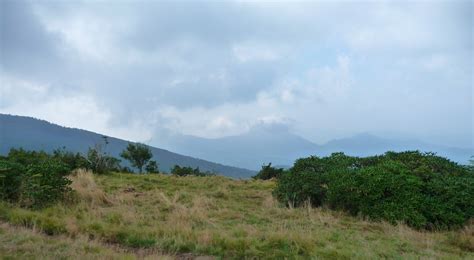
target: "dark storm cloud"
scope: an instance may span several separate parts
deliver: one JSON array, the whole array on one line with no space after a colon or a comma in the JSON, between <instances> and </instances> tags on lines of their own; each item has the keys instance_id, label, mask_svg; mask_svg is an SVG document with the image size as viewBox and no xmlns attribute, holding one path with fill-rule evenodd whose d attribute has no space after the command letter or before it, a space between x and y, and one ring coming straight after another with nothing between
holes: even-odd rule
<instances>
[{"instance_id":1,"label":"dark storm cloud","mask_svg":"<svg viewBox=\"0 0 474 260\"><path fill-rule=\"evenodd\" d=\"M36 17L30 4L26 2L5 0L0 2L0 40L1 65L2 69L10 73L17 74L21 77L28 77L35 76L39 77L43 76L46 70L54 70L57 65L59 57L57 51L58 43L60 39L57 35L47 32Z\"/></svg>"}]
</instances>

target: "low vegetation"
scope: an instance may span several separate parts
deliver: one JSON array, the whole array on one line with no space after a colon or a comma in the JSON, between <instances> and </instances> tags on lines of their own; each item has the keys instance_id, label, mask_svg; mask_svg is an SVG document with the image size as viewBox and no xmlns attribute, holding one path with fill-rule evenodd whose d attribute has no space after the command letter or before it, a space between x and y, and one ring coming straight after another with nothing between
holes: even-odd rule
<instances>
[{"instance_id":1,"label":"low vegetation","mask_svg":"<svg viewBox=\"0 0 474 260\"><path fill-rule=\"evenodd\" d=\"M311 157L298 160L290 170L282 175L274 192L279 201L290 206L301 206L307 203L317 207L321 206L333 209L345 211L353 215L361 215L373 220L385 220L391 223L403 222L414 228L421 228L433 230L455 228L461 227L474 217L474 174L471 169L430 153L415 152L388 152L384 155L362 158L347 156L341 153L336 153L324 158Z\"/></svg>"},{"instance_id":2,"label":"low vegetation","mask_svg":"<svg viewBox=\"0 0 474 260\"><path fill-rule=\"evenodd\" d=\"M0 223L0 257L3 259L132 259L136 258L153 259L175 259L175 257L157 252L149 251L145 253L138 252L131 252L127 249L119 246L107 245L98 241L89 239L88 237L79 235L74 237L66 235L60 235L50 236L38 230L13 225L6 223Z\"/></svg>"},{"instance_id":3,"label":"low vegetation","mask_svg":"<svg viewBox=\"0 0 474 260\"><path fill-rule=\"evenodd\" d=\"M255 179L268 180L274 178L278 178L283 174L284 170L283 168L278 168L272 167L272 164L270 163L267 165L263 165L261 169L256 175L251 178Z\"/></svg>"},{"instance_id":4,"label":"low vegetation","mask_svg":"<svg viewBox=\"0 0 474 260\"><path fill-rule=\"evenodd\" d=\"M189 252L194 256L215 256L229 258L255 257L260 258L310 257L319 258L447 258L472 258L474 247L474 229L472 224L456 231L443 231L431 232L414 230L402 224L393 225L385 222L373 222L327 209L313 208L308 205L298 208L281 207L271 194L277 183L273 181L247 180L233 180L218 176L201 177L191 176L182 177L171 175L142 175L122 174L96 175L82 171L71 176L72 186L77 197L74 203L64 202L36 210L19 208L9 203L0 203L0 220L11 225L25 227L49 234L51 240L61 240L66 237L70 240L89 241L102 252L113 255L117 252L136 253L138 257L154 254L178 255ZM63 254L68 255L67 251L77 252L77 247L87 248L88 244L80 242L64 245ZM11 256L22 257L21 253L9 250ZM58 252L42 252L51 256L59 254Z\"/></svg>"},{"instance_id":5,"label":"low vegetation","mask_svg":"<svg viewBox=\"0 0 474 260\"><path fill-rule=\"evenodd\" d=\"M208 176L215 175L215 174L207 172L204 172L200 171L199 167L195 168L189 167L182 167L178 165L176 165L172 168L171 173L172 175L181 176L181 177L186 176Z\"/></svg>"},{"instance_id":6,"label":"low vegetation","mask_svg":"<svg viewBox=\"0 0 474 260\"><path fill-rule=\"evenodd\" d=\"M63 150L51 154L18 150L12 150L9 155L0 159L0 188L0 255L15 258L40 256L44 258L66 258L70 256L93 258L193 257L254 258L332 258L336 259L411 258L474 258L473 189L473 168L456 164L438 156L416 152L393 153L365 158L352 157L339 153L324 158L312 157L300 159L288 172L265 164L253 180L234 180L201 172L198 168L174 166L171 175L157 174L148 175L123 173L93 174L90 169L71 169L89 160ZM42 241L36 243L14 241ZM140 165L149 165L150 160Z\"/></svg>"},{"instance_id":7,"label":"low vegetation","mask_svg":"<svg viewBox=\"0 0 474 260\"><path fill-rule=\"evenodd\" d=\"M4 159L0 160L0 196L2 200L17 204L23 207L29 207L40 208L54 203L67 197L71 190L69 186L70 182L67 177L70 171L67 165L53 157L47 156L31 165L20 160L14 160L15 156L9 160Z\"/></svg>"}]
</instances>

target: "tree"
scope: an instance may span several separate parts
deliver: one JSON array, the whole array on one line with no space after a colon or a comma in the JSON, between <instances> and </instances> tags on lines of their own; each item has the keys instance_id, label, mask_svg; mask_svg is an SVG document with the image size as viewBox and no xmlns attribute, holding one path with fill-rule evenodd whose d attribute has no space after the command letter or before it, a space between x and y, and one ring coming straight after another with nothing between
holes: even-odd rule
<instances>
[{"instance_id":1,"label":"tree","mask_svg":"<svg viewBox=\"0 0 474 260\"><path fill-rule=\"evenodd\" d=\"M154 160L150 160L145 167L145 169L147 172L148 173L159 173L159 170L157 162Z\"/></svg>"},{"instance_id":2,"label":"tree","mask_svg":"<svg viewBox=\"0 0 474 260\"><path fill-rule=\"evenodd\" d=\"M133 167L138 168L140 174L143 170L143 167L153 156L151 151L148 146L138 143L129 143L126 149L122 151L123 152L119 155L123 158L129 161Z\"/></svg>"}]
</instances>

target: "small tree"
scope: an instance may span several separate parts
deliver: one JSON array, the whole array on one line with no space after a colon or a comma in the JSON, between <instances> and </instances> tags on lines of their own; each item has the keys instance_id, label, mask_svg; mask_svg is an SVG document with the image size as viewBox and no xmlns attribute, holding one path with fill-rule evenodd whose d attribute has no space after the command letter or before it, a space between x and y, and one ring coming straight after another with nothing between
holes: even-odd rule
<instances>
[{"instance_id":1,"label":"small tree","mask_svg":"<svg viewBox=\"0 0 474 260\"><path fill-rule=\"evenodd\" d=\"M129 161L133 167L139 168L138 169L140 174L143 170L143 166L145 166L148 161L153 157L152 153L148 146L138 143L129 143L126 149L122 151L123 152L119 155L123 158Z\"/></svg>"},{"instance_id":2,"label":"small tree","mask_svg":"<svg viewBox=\"0 0 474 260\"><path fill-rule=\"evenodd\" d=\"M145 167L146 172L149 173L159 173L159 170L157 162L154 160L150 160Z\"/></svg>"},{"instance_id":3,"label":"small tree","mask_svg":"<svg viewBox=\"0 0 474 260\"><path fill-rule=\"evenodd\" d=\"M104 174L109 172L118 170L120 167L120 160L111 156L110 157L106 151L106 148L109 143L107 137L102 136L104 143L97 143L94 147L89 149L85 158L86 158L88 166L87 168L98 174Z\"/></svg>"}]
</instances>

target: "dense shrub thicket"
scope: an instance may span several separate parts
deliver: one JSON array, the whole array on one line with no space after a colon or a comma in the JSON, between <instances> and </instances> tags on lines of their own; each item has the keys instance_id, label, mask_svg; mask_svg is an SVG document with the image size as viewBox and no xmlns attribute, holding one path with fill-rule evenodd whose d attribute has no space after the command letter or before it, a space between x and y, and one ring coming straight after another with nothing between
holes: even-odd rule
<instances>
[{"instance_id":1,"label":"dense shrub thicket","mask_svg":"<svg viewBox=\"0 0 474 260\"><path fill-rule=\"evenodd\" d=\"M43 151L28 151L21 149L11 149L7 156L0 156L0 199L6 201L18 204L19 206L31 208L38 208L46 206L67 198L72 189L69 186L71 182L66 176L74 169L83 168L90 170L98 174L107 173L113 171L119 171L123 169L120 165L120 160L108 155L105 151L105 146L99 144L94 147L89 149L87 154L84 156L79 153L66 152L65 148L55 150L50 154ZM158 164L152 160L147 160L146 171L154 173L158 173ZM108 143L106 138L104 138L106 144Z\"/></svg>"},{"instance_id":2,"label":"dense shrub thicket","mask_svg":"<svg viewBox=\"0 0 474 260\"><path fill-rule=\"evenodd\" d=\"M69 166L57 158L48 155L44 153L20 151L16 150L7 157L0 159L0 199L14 203L18 203L21 206L35 208L43 207L63 199L68 195L71 190L69 186L70 180L66 177L70 171Z\"/></svg>"},{"instance_id":3,"label":"dense shrub thicket","mask_svg":"<svg viewBox=\"0 0 474 260\"><path fill-rule=\"evenodd\" d=\"M323 206L348 212L354 215L360 215L376 220L386 220L392 223L403 222L415 228L434 229L444 229L462 226L465 222L474 217L474 173L470 167L462 166L431 153L423 153L416 151L406 152L388 152L383 155L362 158L348 156L341 153L335 153L327 157L311 157L297 160L292 168L282 174L273 193L280 202L294 206L300 206L307 202L314 206Z\"/></svg>"},{"instance_id":4,"label":"dense shrub thicket","mask_svg":"<svg viewBox=\"0 0 474 260\"><path fill-rule=\"evenodd\" d=\"M271 165L271 163L267 164L269 165L263 165L261 169L256 175L251 178L255 179L259 179L266 180L274 178L279 178L282 173L283 173L284 169L282 168L276 168Z\"/></svg>"}]
</instances>

